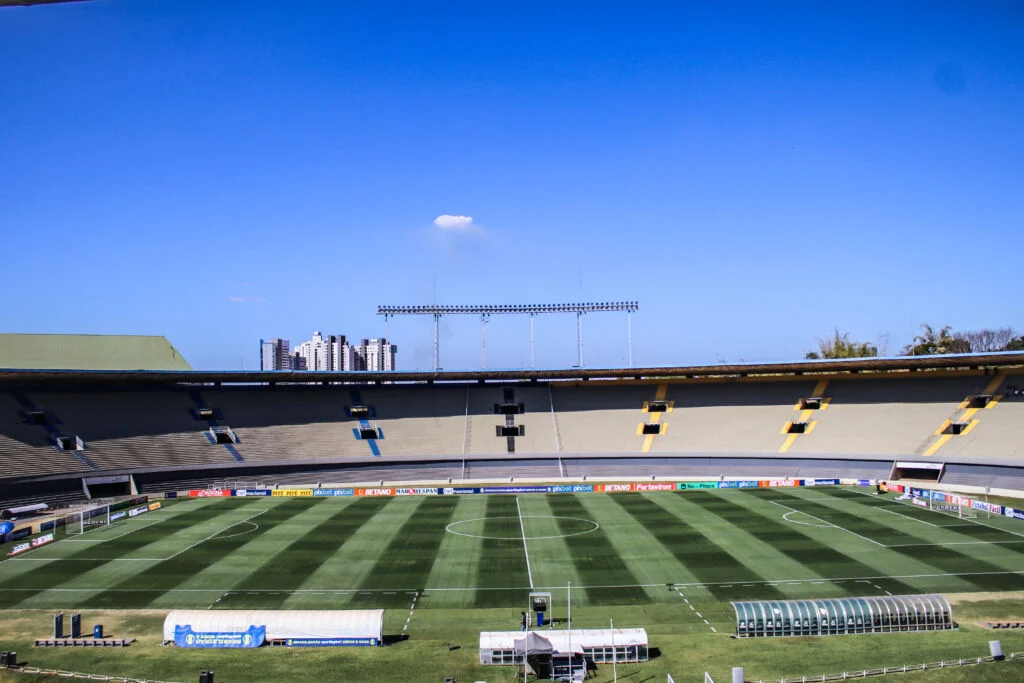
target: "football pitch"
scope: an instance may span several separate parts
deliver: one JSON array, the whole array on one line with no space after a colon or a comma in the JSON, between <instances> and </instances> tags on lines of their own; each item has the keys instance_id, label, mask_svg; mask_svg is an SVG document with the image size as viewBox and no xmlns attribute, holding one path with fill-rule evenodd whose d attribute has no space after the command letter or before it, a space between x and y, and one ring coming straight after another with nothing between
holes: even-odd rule
<instances>
[{"instance_id":1,"label":"football pitch","mask_svg":"<svg viewBox=\"0 0 1024 683\"><path fill-rule=\"evenodd\" d=\"M598 494L552 494L323 498L193 499L79 536L72 536L0 564L1 608L392 609L405 615L416 596L416 609L509 608L511 625L494 624L494 629L512 628L531 590L552 591L555 617L563 616L570 582L573 607L675 603L692 612L693 627L732 632L731 600L1024 590L1024 528L1001 518L961 519L845 487Z\"/></svg>"}]
</instances>

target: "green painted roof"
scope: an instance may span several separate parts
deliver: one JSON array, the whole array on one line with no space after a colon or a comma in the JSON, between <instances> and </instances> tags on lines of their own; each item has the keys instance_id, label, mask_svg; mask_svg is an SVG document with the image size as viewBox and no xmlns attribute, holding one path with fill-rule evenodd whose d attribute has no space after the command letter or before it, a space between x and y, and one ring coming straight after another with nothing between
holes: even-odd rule
<instances>
[{"instance_id":1,"label":"green painted roof","mask_svg":"<svg viewBox=\"0 0 1024 683\"><path fill-rule=\"evenodd\" d=\"M191 366L164 336L118 335L28 334L0 334L0 368L19 369L116 370L192 370Z\"/></svg>"}]
</instances>

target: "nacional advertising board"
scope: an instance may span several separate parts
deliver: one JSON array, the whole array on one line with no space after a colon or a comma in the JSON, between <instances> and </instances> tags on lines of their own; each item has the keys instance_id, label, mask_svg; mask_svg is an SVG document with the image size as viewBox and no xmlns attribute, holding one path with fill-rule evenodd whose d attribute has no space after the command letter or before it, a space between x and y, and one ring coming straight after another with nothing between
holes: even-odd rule
<instances>
[{"instance_id":1,"label":"nacional advertising board","mask_svg":"<svg viewBox=\"0 0 1024 683\"><path fill-rule=\"evenodd\" d=\"M227 489L202 489L198 490L189 490L189 497L228 497L232 495L231 490Z\"/></svg>"},{"instance_id":2,"label":"nacional advertising board","mask_svg":"<svg viewBox=\"0 0 1024 683\"><path fill-rule=\"evenodd\" d=\"M313 489L306 488L308 489L276 489L272 491L272 497L313 497Z\"/></svg>"},{"instance_id":3,"label":"nacional advertising board","mask_svg":"<svg viewBox=\"0 0 1024 683\"><path fill-rule=\"evenodd\" d=\"M809 479L804 481L803 486L835 486L840 485L840 479Z\"/></svg>"},{"instance_id":4,"label":"nacional advertising board","mask_svg":"<svg viewBox=\"0 0 1024 683\"><path fill-rule=\"evenodd\" d=\"M1020 510L1013 508L1008 507L1004 509L1004 515L1012 518L1024 520L1024 510Z\"/></svg>"},{"instance_id":5,"label":"nacional advertising board","mask_svg":"<svg viewBox=\"0 0 1024 683\"><path fill-rule=\"evenodd\" d=\"M355 490L350 488L344 489L339 489L322 488L318 489L313 489L313 497L330 497L355 496Z\"/></svg>"},{"instance_id":6,"label":"nacional advertising board","mask_svg":"<svg viewBox=\"0 0 1024 683\"><path fill-rule=\"evenodd\" d=\"M441 490L442 494L447 495L456 495L477 494L481 492L480 488L458 487L446 487Z\"/></svg>"},{"instance_id":7,"label":"nacional advertising board","mask_svg":"<svg viewBox=\"0 0 1024 683\"><path fill-rule=\"evenodd\" d=\"M273 491L269 489L236 489L232 491L232 495L238 497L270 497Z\"/></svg>"},{"instance_id":8,"label":"nacional advertising board","mask_svg":"<svg viewBox=\"0 0 1024 683\"><path fill-rule=\"evenodd\" d=\"M285 645L291 647L321 647L354 646L376 646L380 644L376 638L293 638L285 640Z\"/></svg>"},{"instance_id":9,"label":"nacional advertising board","mask_svg":"<svg viewBox=\"0 0 1024 683\"><path fill-rule=\"evenodd\" d=\"M239 632L194 632L190 625L176 625L174 641L177 646L189 648L254 648L259 647L265 642L265 626L250 626L247 630Z\"/></svg>"}]
</instances>

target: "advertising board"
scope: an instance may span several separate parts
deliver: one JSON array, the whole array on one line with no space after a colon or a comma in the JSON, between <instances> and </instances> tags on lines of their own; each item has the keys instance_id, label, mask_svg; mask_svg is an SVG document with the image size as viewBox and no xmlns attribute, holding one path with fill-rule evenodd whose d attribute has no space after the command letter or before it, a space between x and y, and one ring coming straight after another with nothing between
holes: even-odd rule
<instances>
[{"instance_id":1,"label":"advertising board","mask_svg":"<svg viewBox=\"0 0 1024 683\"><path fill-rule=\"evenodd\" d=\"M442 488L442 493L446 495L456 495L477 494L481 492L479 488L455 487Z\"/></svg>"},{"instance_id":2,"label":"advertising board","mask_svg":"<svg viewBox=\"0 0 1024 683\"><path fill-rule=\"evenodd\" d=\"M272 495L272 490L268 489L236 489L232 491L232 495L238 497L268 497Z\"/></svg>"},{"instance_id":3,"label":"advertising board","mask_svg":"<svg viewBox=\"0 0 1024 683\"><path fill-rule=\"evenodd\" d=\"M313 497L330 497L355 496L355 490L351 488L343 489L330 489L321 488L319 489L313 489Z\"/></svg>"},{"instance_id":4,"label":"advertising board","mask_svg":"<svg viewBox=\"0 0 1024 683\"><path fill-rule=\"evenodd\" d=\"M765 488L772 487L770 488L779 487L793 487L800 486L801 482L798 480L759 480L759 486Z\"/></svg>"},{"instance_id":5,"label":"advertising board","mask_svg":"<svg viewBox=\"0 0 1024 683\"><path fill-rule=\"evenodd\" d=\"M276 489L272 491L272 497L313 497L313 489L305 488L307 489Z\"/></svg>"},{"instance_id":6,"label":"advertising board","mask_svg":"<svg viewBox=\"0 0 1024 683\"><path fill-rule=\"evenodd\" d=\"M349 646L376 646L380 644L376 638L293 638L285 640L285 645L291 647L326 647Z\"/></svg>"},{"instance_id":7,"label":"advertising board","mask_svg":"<svg viewBox=\"0 0 1024 683\"><path fill-rule=\"evenodd\" d=\"M659 482L645 483L639 482L634 485L634 490L639 492L642 491L672 491L676 490L676 486L675 482Z\"/></svg>"},{"instance_id":8,"label":"advertising board","mask_svg":"<svg viewBox=\"0 0 1024 683\"><path fill-rule=\"evenodd\" d=\"M840 479L809 479L804 481L804 486L835 486L840 485Z\"/></svg>"},{"instance_id":9,"label":"advertising board","mask_svg":"<svg viewBox=\"0 0 1024 683\"><path fill-rule=\"evenodd\" d=\"M553 485L549 487L549 492L554 493L577 493L594 492L594 485L573 484L573 485L566 484L562 485Z\"/></svg>"},{"instance_id":10,"label":"advertising board","mask_svg":"<svg viewBox=\"0 0 1024 683\"><path fill-rule=\"evenodd\" d=\"M1014 518L1024 520L1024 510L1021 510L1013 508L1007 508L1005 514Z\"/></svg>"},{"instance_id":11,"label":"advertising board","mask_svg":"<svg viewBox=\"0 0 1024 683\"><path fill-rule=\"evenodd\" d=\"M127 517L127 511L119 511L121 512L111 513L110 516L110 521L112 522Z\"/></svg>"},{"instance_id":12,"label":"advertising board","mask_svg":"<svg viewBox=\"0 0 1024 683\"><path fill-rule=\"evenodd\" d=\"M913 498L911 502L915 505L927 508L929 503L925 500L920 498Z\"/></svg>"},{"instance_id":13,"label":"advertising board","mask_svg":"<svg viewBox=\"0 0 1024 683\"><path fill-rule=\"evenodd\" d=\"M161 503L159 502L153 502L155 503L150 503L148 506L149 511L153 511L157 510L161 508Z\"/></svg>"},{"instance_id":14,"label":"advertising board","mask_svg":"<svg viewBox=\"0 0 1024 683\"><path fill-rule=\"evenodd\" d=\"M189 497L228 497L232 495L231 490L227 489L194 489L189 491Z\"/></svg>"},{"instance_id":15,"label":"advertising board","mask_svg":"<svg viewBox=\"0 0 1024 683\"><path fill-rule=\"evenodd\" d=\"M128 511L128 515L131 517L135 517L139 515L143 514L149 511L149 507L144 505L136 508L134 508Z\"/></svg>"},{"instance_id":16,"label":"advertising board","mask_svg":"<svg viewBox=\"0 0 1024 683\"><path fill-rule=\"evenodd\" d=\"M177 498L178 496L178 492L176 491L169 491L164 493L164 498Z\"/></svg>"},{"instance_id":17,"label":"advertising board","mask_svg":"<svg viewBox=\"0 0 1024 683\"><path fill-rule=\"evenodd\" d=\"M715 489L719 488L719 482L711 481L706 481L702 482L677 482L676 486L678 490Z\"/></svg>"},{"instance_id":18,"label":"advertising board","mask_svg":"<svg viewBox=\"0 0 1024 683\"><path fill-rule=\"evenodd\" d=\"M628 483L613 483L611 484L601 484L595 485L595 491L600 492L628 492L633 490L633 485Z\"/></svg>"},{"instance_id":19,"label":"advertising board","mask_svg":"<svg viewBox=\"0 0 1024 683\"><path fill-rule=\"evenodd\" d=\"M51 533L36 538L31 541L31 546L35 548L46 544L54 541L54 535Z\"/></svg>"},{"instance_id":20,"label":"advertising board","mask_svg":"<svg viewBox=\"0 0 1024 683\"><path fill-rule=\"evenodd\" d=\"M23 543L17 545L13 547L11 551L6 554L10 557L18 555L32 549L31 543Z\"/></svg>"},{"instance_id":21,"label":"advertising board","mask_svg":"<svg viewBox=\"0 0 1024 683\"><path fill-rule=\"evenodd\" d=\"M389 496L394 495L394 488L370 488L364 489L360 488L355 490L355 496Z\"/></svg>"},{"instance_id":22,"label":"advertising board","mask_svg":"<svg viewBox=\"0 0 1024 683\"><path fill-rule=\"evenodd\" d=\"M265 642L265 626L250 626L247 630L239 632L194 632L190 625L176 625L174 641L177 646L188 648L254 648L259 647Z\"/></svg>"},{"instance_id":23,"label":"advertising board","mask_svg":"<svg viewBox=\"0 0 1024 683\"><path fill-rule=\"evenodd\" d=\"M395 488L395 495L437 495L440 489L436 488L431 488Z\"/></svg>"},{"instance_id":24,"label":"advertising board","mask_svg":"<svg viewBox=\"0 0 1024 683\"><path fill-rule=\"evenodd\" d=\"M482 493L507 494L530 493L548 493L548 486L510 486L508 487L483 487L481 490Z\"/></svg>"}]
</instances>

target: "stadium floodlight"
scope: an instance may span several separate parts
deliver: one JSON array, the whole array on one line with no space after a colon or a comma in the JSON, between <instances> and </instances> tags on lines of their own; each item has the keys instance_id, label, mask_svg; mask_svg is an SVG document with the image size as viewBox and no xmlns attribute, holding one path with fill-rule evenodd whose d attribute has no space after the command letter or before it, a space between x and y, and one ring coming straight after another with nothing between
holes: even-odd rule
<instances>
[{"instance_id":1,"label":"stadium floodlight","mask_svg":"<svg viewBox=\"0 0 1024 683\"><path fill-rule=\"evenodd\" d=\"M388 318L400 315L428 315L434 318L434 347L433 370L440 370L439 347L439 328L440 318L447 315L477 315L481 317L481 356L483 365L485 341L483 327L488 316L507 314L530 315L531 336L531 368L534 360L534 316L540 314L572 313L577 315L577 327L578 367L584 368L584 353L582 317L586 313L611 312L623 312L627 314L628 367L632 367L632 348L631 315L639 309L637 301L617 301L613 302L585 302L542 304L457 305L378 305L377 314L385 317L385 339L387 335Z\"/></svg>"}]
</instances>

